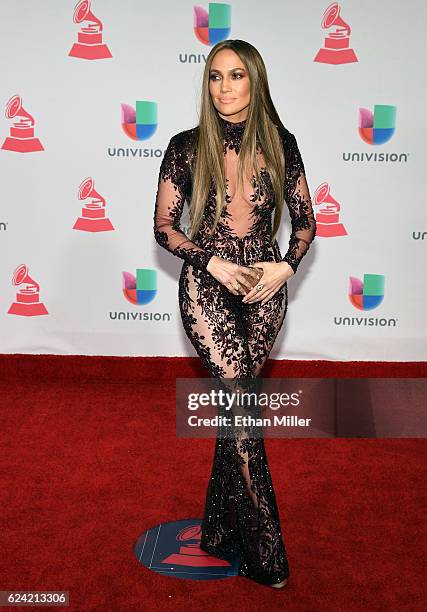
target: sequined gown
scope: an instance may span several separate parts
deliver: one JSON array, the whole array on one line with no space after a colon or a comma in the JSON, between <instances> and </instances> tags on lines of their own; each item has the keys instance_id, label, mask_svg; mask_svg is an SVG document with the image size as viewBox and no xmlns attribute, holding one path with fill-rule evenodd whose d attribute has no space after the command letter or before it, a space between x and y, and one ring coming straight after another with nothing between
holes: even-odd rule
<instances>
[{"instance_id":1,"label":"sequined gown","mask_svg":"<svg viewBox=\"0 0 427 612\"><path fill-rule=\"evenodd\" d=\"M189 147L199 127L178 133L171 138L161 164L154 216L154 233L157 243L183 260L178 293L180 312L186 334L212 377L228 381L257 380L284 320L288 305L287 283L263 305L259 302L244 304L205 269L213 254L242 265L251 265L259 261L286 261L295 272L315 235L316 226L303 164L295 136L282 126L278 127L285 153L285 199L291 220L292 230L286 254L282 257L277 241L272 241L272 214L275 206L274 195L260 147L256 150L265 186L258 185L253 174L251 183L245 179L242 194L235 194L237 161L246 121L233 123L219 117L223 129L227 187L225 208L215 232L211 235L210 230L215 208L215 191L211 182L203 220L196 236L191 241L180 228L180 221L185 200L189 201L191 193L190 165L193 161ZM281 531L279 514L262 436L244 427L225 437L218 427L211 475L207 486L205 509L201 527L201 549L224 560L239 555L239 574L263 584L278 583L289 576L289 566Z\"/></svg>"}]
</instances>

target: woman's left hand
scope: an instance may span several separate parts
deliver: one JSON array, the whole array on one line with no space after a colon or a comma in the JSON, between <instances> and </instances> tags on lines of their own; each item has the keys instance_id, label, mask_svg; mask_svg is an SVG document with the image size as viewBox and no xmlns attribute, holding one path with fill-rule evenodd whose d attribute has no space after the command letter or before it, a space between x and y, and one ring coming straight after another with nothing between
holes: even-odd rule
<instances>
[{"instance_id":1,"label":"woman's left hand","mask_svg":"<svg viewBox=\"0 0 427 612\"><path fill-rule=\"evenodd\" d=\"M294 275L294 271L287 262L282 261L280 262L257 262L250 265L263 269L263 275L259 282L264 286L261 290L257 290L255 285L241 300L245 303L252 303L261 301L261 306L276 294L276 293L290 277Z\"/></svg>"}]
</instances>

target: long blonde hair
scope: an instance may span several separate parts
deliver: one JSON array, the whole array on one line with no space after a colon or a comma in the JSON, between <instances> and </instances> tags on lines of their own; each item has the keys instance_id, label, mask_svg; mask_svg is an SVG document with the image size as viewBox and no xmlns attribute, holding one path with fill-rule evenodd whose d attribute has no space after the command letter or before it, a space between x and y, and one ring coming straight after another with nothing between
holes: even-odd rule
<instances>
[{"instance_id":1,"label":"long blonde hair","mask_svg":"<svg viewBox=\"0 0 427 612\"><path fill-rule=\"evenodd\" d=\"M263 183L256 155L256 141L257 135L262 151L266 168L272 184L276 206L273 225L273 240L280 225L284 196L285 162L282 140L277 128L284 127L271 99L265 65L257 49L248 42L238 39L229 39L217 43L211 50L207 58L203 78L199 126L193 148L197 152L192 170L192 192L189 208L191 227L190 239L194 237L201 223L208 195L211 179L216 189L216 209L212 232L216 227L225 203L226 186L222 128L219 115L213 104L209 89L210 71L213 58L221 49L231 49L237 53L248 72L250 81L250 102L238 159L237 176L237 187L242 187L244 168L253 168L258 185ZM252 172L247 172L248 179L252 177Z\"/></svg>"}]
</instances>

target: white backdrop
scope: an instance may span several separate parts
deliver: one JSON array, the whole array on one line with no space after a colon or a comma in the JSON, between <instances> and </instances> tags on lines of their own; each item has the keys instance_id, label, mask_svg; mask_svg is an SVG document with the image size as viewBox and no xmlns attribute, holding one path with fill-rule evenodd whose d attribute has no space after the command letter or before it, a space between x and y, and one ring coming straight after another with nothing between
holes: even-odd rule
<instances>
[{"instance_id":1,"label":"white backdrop","mask_svg":"<svg viewBox=\"0 0 427 612\"><path fill-rule=\"evenodd\" d=\"M73 22L74 0L1 0L1 37L0 153L2 197L0 211L0 351L4 353L42 353L104 355L196 355L182 329L177 300L177 279L183 262L160 247L153 238L153 214L160 160L171 136L198 123L199 98L204 59L211 47L198 39L193 29L193 3L187 0L154 2L95 0L89 9L104 24L101 35L93 29L83 36L75 54L85 55L83 50L112 56L93 60L68 55L89 22ZM425 207L425 107L426 8L423 0L412 0L404 5L392 0L340 2L339 21L322 30L322 19L329 2L310 0L304 2L237 0L231 3L231 29L227 37L245 39L257 47L266 63L273 100L283 122L298 140L312 197L320 184L327 183L340 211L328 217L343 224L347 235L317 236L297 272L289 281L289 309L271 358L411 361L426 358ZM395 106L396 122L390 138L381 144L368 144L359 133L359 108L373 111L375 105ZM144 140L133 140L121 125L121 103L134 108L137 101L156 101L158 122L153 134ZM78 188L88 176L105 202L105 217L111 221L112 230L93 231L97 221L86 221L81 229L72 229L90 199L78 200ZM385 297L377 299L372 309L358 309L349 297L350 276L363 281L365 273L383 276ZM153 286L142 286L143 303L131 303L123 293L123 271L135 276L137 269L154 270ZM325 51L327 60L313 61L318 51L337 40L336 31L342 29L337 41L353 49L357 61L346 61L345 52ZM291 224L286 213L279 238L282 253L286 253ZM44 150L23 153L15 148L32 146L32 128ZM328 202L314 206L318 223L323 219ZM13 95L21 96L6 117L4 110ZM28 267L21 274L14 272L22 264ZM183 216L182 227L187 230L188 215ZM40 314L40 302L48 314ZM103 215L95 203L95 214Z\"/></svg>"}]
</instances>

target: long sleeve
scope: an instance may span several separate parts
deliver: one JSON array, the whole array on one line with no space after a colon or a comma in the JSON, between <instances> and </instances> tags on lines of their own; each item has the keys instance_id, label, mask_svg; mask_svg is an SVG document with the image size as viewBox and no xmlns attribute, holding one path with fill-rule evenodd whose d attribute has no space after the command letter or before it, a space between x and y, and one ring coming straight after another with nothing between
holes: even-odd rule
<instances>
[{"instance_id":1,"label":"long sleeve","mask_svg":"<svg viewBox=\"0 0 427 612\"><path fill-rule=\"evenodd\" d=\"M306 179L304 166L295 136L288 131L288 136L285 140L285 171L286 175L285 184L285 198L290 215L292 229L287 252L282 260L287 262L292 268L296 272L300 262L303 257L307 252L316 234L316 223L309 191Z\"/></svg>"},{"instance_id":2,"label":"long sleeve","mask_svg":"<svg viewBox=\"0 0 427 612\"><path fill-rule=\"evenodd\" d=\"M183 133L173 135L168 145L160 167L154 215L154 235L158 244L195 267L200 269L205 270L212 255L191 241L181 229L180 222L186 197L189 193L191 188L188 156L186 149Z\"/></svg>"}]
</instances>

